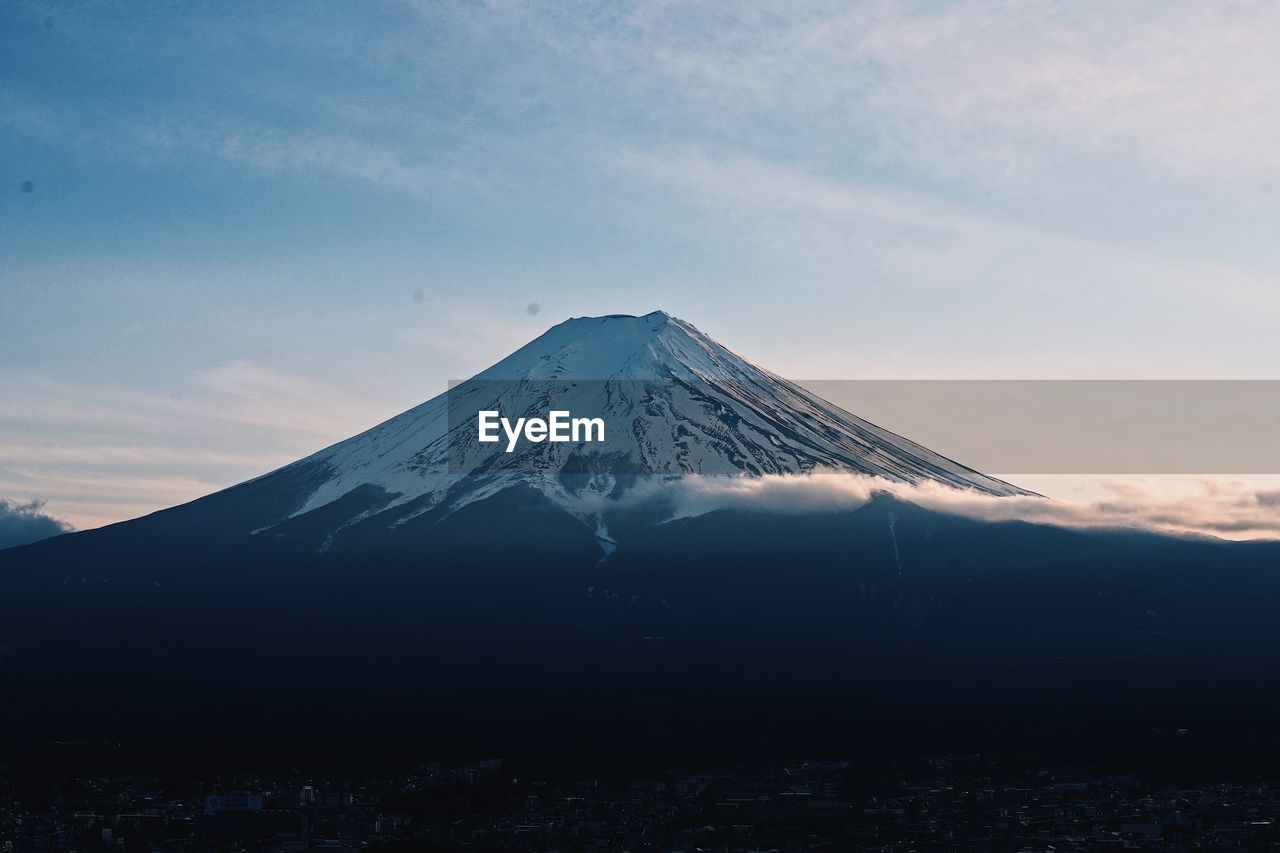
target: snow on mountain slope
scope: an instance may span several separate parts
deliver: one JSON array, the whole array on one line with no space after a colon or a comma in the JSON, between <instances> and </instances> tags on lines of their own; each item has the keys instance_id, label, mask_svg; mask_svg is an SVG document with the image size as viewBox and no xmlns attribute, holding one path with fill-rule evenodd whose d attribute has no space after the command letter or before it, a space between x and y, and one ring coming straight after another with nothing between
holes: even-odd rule
<instances>
[{"instance_id":1,"label":"snow on mountain slope","mask_svg":"<svg viewBox=\"0 0 1280 853\"><path fill-rule=\"evenodd\" d=\"M466 382L369 430L260 479L305 466L319 485L301 500L293 516L325 506L361 487L373 487L386 495L375 510L401 509L398 522L439 506L456 508L518 484L530 485L568 508L584 490L608 496L619 493L632 476L739 475L794 473L828 469L866 473L908 483L934 481L991 495L1026 494L1020 489L984 475L863 420L742 359L683 320L658 312L639 317L617 315L571 319L562 323ZM551 408L606 421L604 443L521 443L514 452L505 453L505 441L484 445L477 440L476 412L495 409L507 417L546 416Z\"/></svg>"}]
</instances>

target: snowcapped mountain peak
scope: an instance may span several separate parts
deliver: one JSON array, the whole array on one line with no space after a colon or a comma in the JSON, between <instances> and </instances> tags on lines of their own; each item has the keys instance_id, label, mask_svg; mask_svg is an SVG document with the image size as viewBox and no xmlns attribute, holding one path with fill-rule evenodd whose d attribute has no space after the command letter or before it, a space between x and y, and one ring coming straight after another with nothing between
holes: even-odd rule
<instances>
[{"instance_id":1,"label":"snowcapped mountain peak","mask_svg":"<svg viewBox=\"0 0 1280 853\"><path fill-rule=\"evenodd\" d=\"M686 321L658 310L642 316L616 315L570 318L448 392L281 470L293 472L281 482L306 482L308 493L297 497L295 515L307 513L358 492L368 504L352 522L376 513L393 525L438 507L455 508L519 485L532 487L573 512L580 494L612 496L634 477L751 476L832 470L865 473L907 483L933 481L995 495L1022 494L1016 487L981 474L829 404L796 385L746 361ZM605 421L603 442L525 442L517 449L479 441L478 414L493 410L511 418L546 417L552 409Z\"/></svg>"},{"instance_id":2,"label":"snowcapped mountain peak","mask_svg":"<svg viewBox=\"0 0 1280 853\"><path fill-rule=\"evenodd\" d=\"M676 375L689 379L740 359L692 325L660 310L641 316L615 314L596 317L577 317L564 321L475 377L480 381L549 380L567 376L582 381L618 379L666 379Z\"/></svg>"}]
</instances>

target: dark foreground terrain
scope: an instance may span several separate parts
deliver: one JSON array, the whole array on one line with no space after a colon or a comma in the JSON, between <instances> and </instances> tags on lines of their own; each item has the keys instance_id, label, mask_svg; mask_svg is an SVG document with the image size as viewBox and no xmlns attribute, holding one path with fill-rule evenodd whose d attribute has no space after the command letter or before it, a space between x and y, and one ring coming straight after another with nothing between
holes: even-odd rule
<instances>
[{"instance_id":1,"label":"dark foreground terrain","mask_svg":"<svg viewBox=\"0 0 1280 853\"><path fill-rule=\"evenodd\" d=\"M395 767L252 770L194 773L183 767L130 775L56 769L58 762L6 768L0 784L0 830L5 850L257 851L316 850L650 850L655 851L796 850L913 851L1274 850L1280 842L1280 787L1266 777L1183 778L1179 773L1141 774L1042 764L1035 756L966 754L888 760L871 755L839 760L659 767L576 768L499 759L439 762L400 761ZM1149 734L1175 754L1196 734L1177 730ZM64 745L85 755L103 745Z\"/></svg>"},{"instance_id":2,"label":"dark foreground terrain","mask_svg":"<svg viewBox=\"0 0 1280 853\"><path fill-rule=\"evenodd\" d=\"M373 522L326 546L327 519L302 516L269 537L243 534L256 523L253 483L161 514L0 554L0 761L5 763L4 838L20 850L125 849L314 849L382 845L470 849L799 849L830 839L836 849L1196 849L1270 849L1280 736L1280 547L970 521L881 497L854 511L803 515L721 512L659 524L642 517L610 519L616 549L604 559L594 529L531 495L510 491L447 516L425 514L389 532Z\"/></svg>"},{"instance_id":3,"label":"dark foreground terrain","mask_svg":"<svg viewBox=\"0 0 1280 853\"><path fill-rule=\"evenodd\" d=\"M325 520L301 516L270 536L246 535L226 517L252 504L252 484L139 520L0 552L0 739L184 738L380 737L437 754L440 730L506 755L530 738L637 742L653 729L697 740L754 731L821 755L858 720L895 719L1002 721L995 728L1048 718L1159 720L1164 717L1268 718L1280 708L1280 545L1183 540L1131 532L1077 532L1022 523L989 524L932 512L885 497L852 511L797 515L721 511L660 524L641 518L610 518L616 549L605 557L591 527L535 496L512 490L449 515L426 514L391 530L373 523L326 547Z\"/></svg>"}]
</instances>

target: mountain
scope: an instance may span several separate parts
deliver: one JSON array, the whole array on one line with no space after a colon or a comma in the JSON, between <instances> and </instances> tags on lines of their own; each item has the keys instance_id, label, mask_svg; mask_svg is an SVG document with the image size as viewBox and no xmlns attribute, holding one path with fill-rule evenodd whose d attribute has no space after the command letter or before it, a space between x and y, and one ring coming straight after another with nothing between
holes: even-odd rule
<instances>
[{"instance_id":1,"label":"mountain","mask_svg":"<svg viewBox=\"0 0 1280 853\"><path fill-rule=\"evenodd\" d=\"M868 423L745 361L679 319L658 313L569 320L449 392L357 436L262 477L148 517L0 552L0 729L11 737L256 738L263 743L307 735L312 743L385 739L429 749L564 744L639 750L663 742L791 743L920 724L962 733L976 720L996 730L1043 729L1045 715L1111 715L1129 720L1244 708L1263 717L1280 709L1280 622L1280 550L1275 545L1193 541L1133 532L1079 532L1021 523L987 523L944 515L883 495L856 509L789 513L720 510L685 518L629 500L636 490L694 474L738 476L827 470L863 472L902 482L937 482L1000 497L1022 492ZM481 443L476 414L492 409L514 419L555 409L604 420L605 441Z\"/></svg>"},{"instance_id":2,"label":"mountain","mask_svg":"<svg viewBox=\"0 0 1280 853\"><path fill-rule=\"evenodd\" d=\"M825 470L857 472L909 483L932 481L993 495L1027 494L1021 489L984 475L848 413L740 357L684 321L659 311L640 317L618 315L572 319L558 325L498 363L442 394L369 430L266 476L259 488L278 491L288 512L259 531L348 499L348 509L335 515L335 532L374 515L390 529L442 505L453 510L517 485L529 486L571 512L581 512L580 496L617 497L634 477L783 474ZM475 418L481 410L498 410L511 417L546 415L549 408L602 418L609 431L602 443L525 443L515 452L478 441Z\"/></svg>"}]
</instances>

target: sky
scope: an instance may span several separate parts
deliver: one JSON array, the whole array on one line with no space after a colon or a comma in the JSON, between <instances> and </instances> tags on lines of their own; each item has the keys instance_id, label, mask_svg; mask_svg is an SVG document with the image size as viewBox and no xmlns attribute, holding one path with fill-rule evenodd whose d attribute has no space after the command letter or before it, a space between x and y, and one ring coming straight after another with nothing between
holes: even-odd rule
<instances>
[{"instance_id":1,"label":"sky","mask_svg":"<svg viewBox=\"0 0 1280 853\"><path fill-rule=\"evenodd\" d=\"M85 528L146 513L261 474L438 394L569 316L668 310L774 372L793 378L1275 378L1280 349L1280 50L1280 5L1268 2L780 2L645 0L621 3L420 2L6 2L0 16L0 498Z\"/></svg>"}]
</instances>

